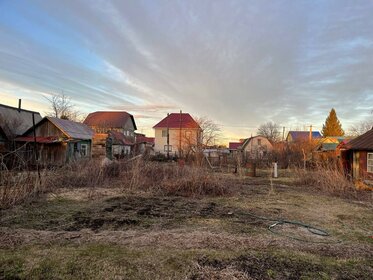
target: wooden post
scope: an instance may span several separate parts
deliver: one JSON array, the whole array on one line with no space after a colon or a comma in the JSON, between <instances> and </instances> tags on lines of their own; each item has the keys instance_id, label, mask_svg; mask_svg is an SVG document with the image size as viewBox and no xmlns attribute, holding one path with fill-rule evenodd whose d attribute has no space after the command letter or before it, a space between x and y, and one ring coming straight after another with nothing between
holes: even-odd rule
<instances>
[{"instance_id":1,"label":"wooden post","mask_svg":"<svg viewBox=\"0 0 373 280\"><path fill-rule=\"evenodd\" d=\"M38 160L39 160L38 156L37 147L36 132L35 121L35 117L33 112L32 115L33 130L34 142L34 159L37 167L37 171L39 180L39 182L41 181L41 177L39 165Z\"/></svg>"}]
</instances>

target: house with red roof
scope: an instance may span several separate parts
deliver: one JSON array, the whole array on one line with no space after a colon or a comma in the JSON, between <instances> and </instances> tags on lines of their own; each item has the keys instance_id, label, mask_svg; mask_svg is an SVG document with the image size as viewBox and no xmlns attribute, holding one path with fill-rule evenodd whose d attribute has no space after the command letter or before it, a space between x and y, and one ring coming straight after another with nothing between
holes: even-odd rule
<instances>
[{"instance_id":1,"label":"house with red roof","mask_svg":"<svg viewBox=\"0 0 373 280\"><path fill-rule=\"evenodd\" d=\"M137 128L134 117L126 111L98 111L96 112L90 113L84 121L84 123L95 131L95 135L93 139L93 157L101 157L106 156L110 158L124 155L128 155L133 152L135 143L135 132Z\"/></svg>"},{"instance_id":2,"label":"house with red roof","mask_svg":"<svg viewBox=\"0 0 373 280\"><path fill-rule=\"evenodd\" d=\"M173 113L169 114L163 119L153 127L155 134L154 151L157 153L168 154L172 156L176 155L181 157L185 155L191 151L196 147L201 144L202 138L202 130L198 123L195 121L189 113Z\"/></svg>"}]
</instances>

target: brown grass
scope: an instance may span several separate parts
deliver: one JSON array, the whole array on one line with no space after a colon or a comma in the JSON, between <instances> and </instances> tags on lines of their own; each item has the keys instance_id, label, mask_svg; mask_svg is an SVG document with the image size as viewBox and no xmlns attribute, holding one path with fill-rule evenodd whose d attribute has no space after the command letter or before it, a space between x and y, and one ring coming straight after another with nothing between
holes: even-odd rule
<instances>
[{"instance_id":1,"label":"brown grass","mask_svg":"<svg viewBox=\"0 0 373 280\"><path fill-rule=\"evenodd\" d=\"M122 168L121 180L124 187L128 187L131 189L139 189L158 192L167 195L194 196L207 195L216 196L229 194L230 190L219 175L201 167L188 165L181 167L174 163L166 163L150 162L139 159L127 164L123 164L121 170Z\"/></svg>"},{"instance_id":2,"label":"brown grass","mask_svg":"<svg viewBox=\"0 0 373 280\"><path fill-rule=\"evenodd\" d=\"M302 186L309 186L322 191L340 196L355 196L357 191L352 181L347 178L344 174L337 166L333 165L322 166L320 165L311 170L295 169L294 174L296 177L296 184Z\"/></svg>"},{"instance_id":3,"label":"brown grass","mask_svg":"<svg viewBox=\"0 0 373 280\"><path fill-rule=\"evenodd\" d=\"M33 171L15 172L17 171L2 170L0 173L0 209L9 207L13 205L21 203L30 198L34 198L35 197L42 192L46 192L47 188L45 172L41 172L39 177L37 172Z\"/></svg>"},{"instance_id":4,"label":"brown grass","mask_svg":"<svg viewBox=\"0 0 373 280\"><path fill-rule=\"evenodd\" d=\"M123 190L128 189L150 191L167 195L193 196L208 195L216 196L230 193L229 187L223 183L219 176L203 168L194 166L188 166L180 167L175 163L162 163L145 161L141 159L137 159L129 162L114 162L105 165L101 162L97 160L86 161L82 162L75 162L58 169L46 169L42 170L39 177L37 171L25 171L21 172L5 171L1 171L0 186L0 208L6 208L23 202L28 199L33 199L38 195L47 191L65 188L88 188L116 186L120 185Z\"/></svg>"}]
</instances>

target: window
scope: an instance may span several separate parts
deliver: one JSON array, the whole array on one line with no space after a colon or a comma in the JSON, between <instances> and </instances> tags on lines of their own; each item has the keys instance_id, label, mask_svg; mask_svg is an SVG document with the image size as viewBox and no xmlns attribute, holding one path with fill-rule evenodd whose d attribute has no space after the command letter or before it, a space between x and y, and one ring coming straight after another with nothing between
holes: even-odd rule
<instances>
[{"instance_id":1,"label":"window","mask_svg":"<svg viewBox=\"0 0 373 280\"><path fill-rule=\"evenodd\" d=\"M261 145L261 139L257 139L257 143L260 147Z\"/></svg>"},{"instance_id":2,"label":"window","mask_svg":"<svg viewBox=\"0 0 373 280\"><path fill-rule=\"evenodd\" d=\"M162 130L162 137L167 137L167 130Z\"/></svg>"},{"instance_id":3,"label":"window","mask_svg":"<svg viewBox=\"0 0 373 280\"><path fill-rule=\"evenodd\" d=\"M169 151L167 152L172 152L172 145L164 145L164 151L166 152ZM168 146L168 150L167 148Z\"/></svg>"},{"instance_id":4,"label":"window","mask_svg":"<svg viewBox=\"0 0 373 280\"><path fill-rule=\"evenodd\" d=\"M187 139L191 139L191 136L192 132L190 131L185 131L185 138Z\"/></svg>"},{"instance_id":5,"label":"window","mask_svg":"<svg viewBox=\"0 0 373 280\"><path fill-rule=\"evenodd\" d=\"M368 153L367 156L367 172L372 173L373 173L373 153Z\"/></svg>"},{"instance_id":6,"label":"window","mask_svg":"<svg viewBox=\"0 0 373 280\"><path fill-rule=\"evenodd\" d=\"M88 145L86 144L81 144L81 148L80 150L81 156L86 157L88 154Z\"/></svg>"}]
</instances>

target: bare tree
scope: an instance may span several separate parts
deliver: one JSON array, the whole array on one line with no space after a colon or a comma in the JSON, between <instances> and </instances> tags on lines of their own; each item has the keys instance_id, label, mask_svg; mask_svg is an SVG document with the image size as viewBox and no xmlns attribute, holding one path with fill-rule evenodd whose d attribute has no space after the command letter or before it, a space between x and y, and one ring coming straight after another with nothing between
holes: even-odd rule
<instances>
[{"instance_id":1,"label":"bare tree","mask_svg":"<svg viewBox=\"0 0 373 280\"><path fill-rule=\"evenodd\" d=\"M350 134L353 136L358 136L365 133L373 128L373 119L369 120L362 121L351 126L349 130L349 134Z\"/></svg>"},{"instance_id":2,"label":"bare tree","mask_svg":"<svg viewBox=\"0 0 373 280\"><path fill-rule=\"evenodd\" d=\"M280 136L281 134L279 125L273 122L266 122L268 123L261 124L257 131L257 134L265 137L271 141L274 142L276 142L280 140Z\"/></svg>"},{"instance_id":3,"label":"bare tree","mask_svg":"<svg viewBox=\"0 0 373 280\"><path fill-rule=\"evenodd\" d=\"M221 130L219 126L213 121L210 119L206 117L196 117L198 118L194 118L201 128L202 133L201 134L200 139L200 143L203 147L215 145L215 141L219 139L220 137Z\"/></svg>"},{"instance_id":4,"label":"bare tree","mask_svg":"<svg viewBox=\"0 0 373 280\"><path fill-rule=\"evenodd\" d=\"M80 121L81 119L81 113L75 109L75 105L72 102L70 97L65 95L66 94L62 93L60 94L53 95L50 97L46 97L50 104L50 111L46 114L49 116L64 119L75 121Z\"/></svg>"}]
</instances>

